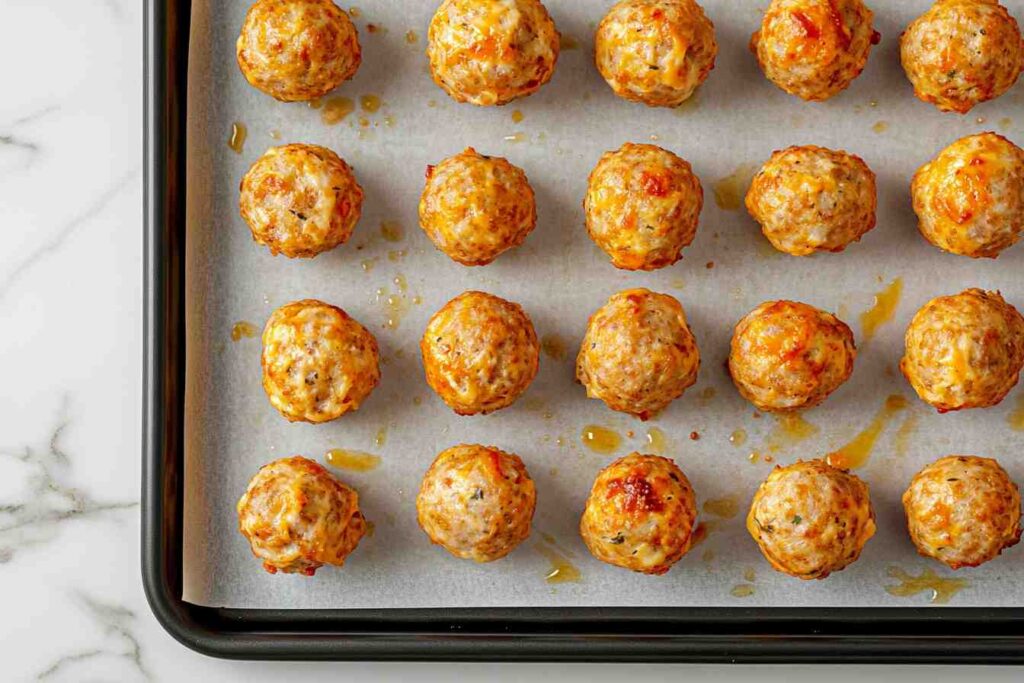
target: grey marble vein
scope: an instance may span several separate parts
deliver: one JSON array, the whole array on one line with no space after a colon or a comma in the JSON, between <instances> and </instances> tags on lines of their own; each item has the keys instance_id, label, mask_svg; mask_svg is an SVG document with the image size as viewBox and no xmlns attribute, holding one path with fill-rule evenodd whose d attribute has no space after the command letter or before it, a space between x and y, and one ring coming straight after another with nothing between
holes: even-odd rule
<instances>
[{"instance_id":1,"label":"grey marble vein","mask_svg":"<svg viewBox=\"0 0 1024 683\"><path fill-rule=\"evenodd\" d=\"M139 175L139 169L135 168L120 177L97 197L95 201L58 228L48 240L34 249L5 275L0 280L0 303L4 300L14 284L38 263L50 255L60 250L68 237L102 213L109 203Z\"/></svg>"},{"instance_id":2,"label":"grey marble vein","mask_svg":"<svg viewBox=\"0 0 1024 683\"><path fill-rule=\"evenodd\" d=\"M32 166L41 154L42 148L40 144L13 131L35 122L58 109L57 105L48 105L16 118L0 127L0 155L6 149L22 154L27 158L20 166L20 170L24 170Z\"/></svg>"},{"instance_id":3,"label":"grey marble vein","mask_svg":"<svg viewBox=\"0 0 1024 683\"><path fill-rule=\"evenodd\" d=\"M98 500L88 492L64 482L71 473L71 460L60 444L61 435L68 425L66 399L45 449L28 446L8 451L0 450L0 457L11 458L24 464L28 470L26 478L27 489L22 499L10 501L0 500L0 564L11 561L20 550L45 543L55 536L61 523L69 520L94 517L112 512L137 507L136 501L116 501Z\"/></svg>"},{"instance_id":4,"label":"grey marble vein","mask_svg":"<svg viewBox=\"0 0 1024 683\"><path fill-rule=\"evenodd\" d=\"M6 135L0 135L0 145L5 146L9 146L29 151L34 154L39 151L39 147L36 143L16 137L13 135L8 134Z\"/></svg>"},{"instance_id":5,"label":"grey marble vein","mask_svg":"<svg viewBox=\"0 0 1024 683\"><path fill-rule=\"evenodd\" d=\"M59 110L59 105L51 104L31 111L27 114L23 115L12 120L7 123L4 128L12 129L17 128L36 121L41 118Z\"/></svg>"},{"instance_id":6,"label":"grey marble vein","mask_svg":"<svg viewBox=\"0 0 1024 683\"><path fill-rule=\"evenodd\" d=\"M85 611L99 626L104 637L112 642L105 648L91 647L60 656L36 676L38 680L50 679L73 668L83 662L100 658L111 658L125 661L142 679L150 679L151 675L143 661L141 644L131 629L136 615L130 610L122 606L103 602L80 592L75 597Z\"/></svg>"}]
</instances>

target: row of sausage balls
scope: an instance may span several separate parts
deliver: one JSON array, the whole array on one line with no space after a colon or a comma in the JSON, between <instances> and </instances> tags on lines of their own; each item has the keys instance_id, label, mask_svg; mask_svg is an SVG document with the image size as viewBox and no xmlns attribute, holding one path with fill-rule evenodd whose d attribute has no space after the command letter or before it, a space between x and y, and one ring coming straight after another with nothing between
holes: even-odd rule
<instances>
[{"instance_id":1,"label":"row of sausage balls","mask_svg":"<svg viewBox=\"0 0 1024 683\"><path fill-rule=\"evenodd\" d=\"M501 105L534 92L551 79L559 55L560 35L541 0L443 0L429 24L427 53L433 80L455 100L484 106ZM931 8L911 23L900 37L901 62L918 98L943 110L965 113L977 104L998 97L1015 83L1024 67L1024 42L1015 19L996 0L937 0ZM623 0L613 5L597 26L594 39L596 67L617 96L652 106L675 107L685 102L712 72L718 51L714 27L696 0ZM237 61L244 76L256 88L282 101L311 100L324 95L355 75L362 59L357 30L347 14L329 0L258 0L247 13L236 46ZM767 79L786 92L808 101L824 101L845 89L864 70L871 47L881 39L873 27L873 12L860 0L772 0L749 44Z\"/></svg>"},{"instance_id":2,"label":"row of sausage balls","mask_svg":"<svg viewBox=\"0 0 1024 683\"><path fill-rule=\"evenodd\" d=\"M799 579L822 579L854 562L877 528L867 485L860 478L819 459L776 467L755 492L745 525L772 567ZM366 532L367 523L359 508L358 494L316 462L298 455L270 462L255 474L237 505L240 529L266 571L312 575L324 564L342 566ZM635 453L612 462L597 474L580 520L579 533L591 553L600 561L646 574L664 574L689 551L697 538L697 507L693 487L673 459ZM536 488L521 458L494 447L463 444L441 451L424 476L416 500L418 524L431 540L459 558L488 562L504 557L529 536L536 503ZM1018 488L994 459L951 454L918 471L902 498L909 534L918 551L955 569L981 565L1019 541L1021 504Z\"/></svg>"},{"instance_id":3,"label":"row of sausage balls","mask_svg":"<svg viewBox=\"0 0 1024 683\"><path fill-rule=\"evenodd\" d=\"M920 398L941 412L995 406L1015 386L1024 363L1024 317L997 293L972 288L955 295L936 297L920 309L907 327L901 371ZM656 415L696 382L701 356L680 302L670 295L630 288L614 295L590 317L576 360L576 377L591 398L601 399L609 408L646 420ZM375 335L339 308L313 299L284 304L269 317L262 335L262 383L271 404L289 421L328 422L358 408L381 380L379 353ZM485 292L467 291L451 300L430 318L419 343L428 386L458 415L486 414L511 406L533 382L539 368L540 344L530 318L519 305ZM856 353L853 333L845 323L832 314L801 302L781 300L764 302L738 321L733 331L727 369L740 394L759 410L778 413L809 409L821 403L852 375Z\"/></svg>"},{"instance_id":4,"label":"row of sausage balls","mask_svg":"<svg viewBox=\"0 0 1024 683\"><path fill-rule=\"evenodd\" d=\"M605 153L590 174L583 206L588 234L619 269L654 270L674 264L695 237L703 204L703 187L686 160L655 145L626 143L618 150ZM956 140L916 171L910 188L921 234L934 245L952 254L993 258L1019 240L1024 231L1024 150L1006 138L989 131ZM746 195L746 207L772 245L784 253L801 256L843 250L876 226L876 177L864 161L854 154L815 146L796 146L774 152L753 178ZM308 144L292 144L271 148L248 169L240 184L240 210L256 242L288 257L313 257L349 240L362 213L363 192L351 168L332 150ZM525 240L537 224L535 196L524 171L503 158L482 155L471 148L428 168L419 206L419 225L437 248L458 263L469 266L486 265Z\"/></svg>"}]
</instances>

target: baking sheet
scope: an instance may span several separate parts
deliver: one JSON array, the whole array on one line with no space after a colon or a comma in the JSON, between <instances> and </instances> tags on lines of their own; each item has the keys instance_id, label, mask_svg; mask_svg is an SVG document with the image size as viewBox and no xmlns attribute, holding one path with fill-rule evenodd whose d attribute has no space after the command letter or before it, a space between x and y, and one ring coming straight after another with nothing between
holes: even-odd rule
<instances>
[{"instance_id":1,"label":"baking sheet","mask_svg":"<svg viewBox=\"0 0 1024 683\"><path fill-rule=\"evenodd\" d=\"M905 532L900 496L915 471L943 454L964 452L997 457L1015 480L1024 483L1020 436L1008 421L1023 392L1018 387L999 407L939 416L918 401L896 370L906 323L925 300L972 286L1001 290L1010 302L1024 306L1024 247L1017 246L992 263L943 254L919 237L908 197L912 172L956 137L992 129L1022 141L1024 85L964 116L944 115L915 99L898 63L898 34L931 3L925 0L872 1L883 42L873 49L867 68L848 90L827 103L809 104L784 94L764 79L746 45L764 8L747 0L704 0L721 46L715 70L692 102L677 110L650 109L615 98L592 64L592 33L611 0L548 0L548 7L566 41L553 81L529 98L498 109L456 104L431 82L424 53L426 28L437 3L420 0L378 0L360 5L356 20L365 57L357 77L335 92L353 99L376 94L385 104L375 113L358 110L336 125L324 125L319 109L275 102L247 85L235 64L234 45L248 2L194 2L189 82L188 182L185 599L200 604L235 607L329 608L536 606L889 606L929 604L930 590L899 598L888 594L893 566L916 577L925 569L950 577L945 567L917 556ZM856 472L870 484L879 529L856 564L824 581L804 582L771 571L742 526L750 496L774 464L749 459L754 451L783 464L833 451L866 429L891 394L904 394L911 404L883 426L869 462ZM265 574L236 529L235 502L260 464L296 452L322 461L332 447L372 452L383 460L373 471L338 473L358 489L363 510L376 527L340 571L324 567L315 578ZM717 181L787 145L814 143L862 155L878 176L878 227L842 254L799 258L774 253L744 210L723 209L714 200ZM793 298L839 313L855 330L860 351L852 379L806 418L819 432L807 439L779 438L773 417L758 417L732 386L723 368L733 324L762 300ZM700 503L730 498L741 508L733 518L701 512L708 536L664 577L647 577L602 564L589 555L577 533L578 518L593 478L612 458L647 447L651 427L667 435L664 454L674 458L692 481ZM288 424L269 404L260 385L259 337L231 341L233 323L249 320L260 329L274 307L309 296L339 305L375 332L384 355L383 382L358 412L324 425ZM682 301L703 357L698 383L653 421L642 424L588 399L573 378L573 360L589 314L617 290L637 285L669 293ZM654 142L689 159L704 185L705 204L697 237L678 264L653 273L618 272L586 236L581 207L587 176L602 152L628 142ZM541 336L565 341L565 357L544 354L535 384L514 406L487 417L457 417L424 383L417 342L429 316L450 298L472 287L522 303ZM457 560L430 544L415 522L415 495L422 475L437 452L461 441L493 444L522 456L538 486L533 536L506 559L485 566ZM269 146L294 141L327 145L349 161L366 193L363 216L350 242L311 261L275 257L253 243L237 209L238 182L247 168ZM524 245L483 268L462 268L435 250L416 224L424 168L468 146L524 167L537 194L539 223ZM1019 546L984 567L956 572L967 584L949 603L955 606L1024 604L1024 567ZM898 277L904 288L894 317L865 345L859 318L881 289ZM624 435L623 445L612 455L595 454L580 442L586 425L600 425ZM548 583L553 547L581 571L578 582ZM234 122L244 123L249 133L241 155L226 146ZM384 220L405 229L398 243L382 237Z\"/></svg>"}]
</instances>

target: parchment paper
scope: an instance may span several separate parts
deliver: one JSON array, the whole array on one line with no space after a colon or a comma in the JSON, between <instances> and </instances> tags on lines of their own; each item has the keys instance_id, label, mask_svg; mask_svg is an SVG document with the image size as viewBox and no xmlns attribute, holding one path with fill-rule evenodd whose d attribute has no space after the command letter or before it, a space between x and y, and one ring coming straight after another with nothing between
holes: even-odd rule
<instances>
[{"instance_id":1,"label":"parchment paper","mask_svg":"<svg viewBox=\"0 0 1024 683\"><path fill-rule=\"evenodd\" d=\"M808 105L766 82L747 46L765 5L744 0L704 0L721 48L716 67L692 103L679 110L652 109L615 98L592 64L592 33L611 0L547 0L556 25L576 48L563 50L553 80L535 95L500 109L457 105L431 82L424 53L426 29L435 1L363 0L356 20L365 55L358 76L336 92L354 99L373 93L385 102L377 113L358 111L333 127L305 104L280 104L248 86L237 68L233 48L248 2L194 2L189 101L188 347L185 598L196 603L237 607L674 606L708 605L841 606L929 604L928 591L902 599L886 593L891 565L917 576L925 567L949 576L944 566L917 556L905 530L900 495L917 469L946 453L972 453L997 457L1017 482L1024 482L1020 432L1011 431L1007 418L1023 392L1018 388L998 407L939 416L918 400L897 371L905 325L929 298L974 286L999 290L1015 305L1024 305L1024 245L991 262L943 254L917 234L908 185L915 169L959 136L994 129L1024 143L1024 85L961 118L915 100L898 61L898 35L930 3L926 0L871 1L883 39L854 85L830 102ZM779 464L824 455L865 430L889 394L902 394L912 401L882 432L868 464L856 472L870 484L879 528L858 562L824 581L803 582L771 571L742 526L750 496L774 464L748 461L751 451L767 452L776 423L740 398L723 369L733 324L759 302L788 297L838 312L853 328L861 348L852 379L806 418L821 431L772 454ZM324 567L315 578L265 574L238 531L234 505L257 467L275 458L300 453L319 460L333 447L380 454L382 466L367 473L339 472L355 488L376 533L363 540L342 571ZM810 143L849 150L862 156L878 175L878 227L843 254L798 258L774 253L744 210L724 210L715 204L714 184L743 165L760 165L775 148ZM596 472L614 458L645 447L650 426L669 435L667 450L692 480L700 502L733 495L741 512L729 520L701 513L712 529L706 540L663 577L647 577L602 564L589 555L577 534L578 517ZM259 337L230 341L233 322L250 321L260 328L275 307L308 296L340 305L376 333L385 359L382 383L358 412L324 425L289 424L271 408L260 385ZM641 285L681 299L703 356L698 383L649 425L611 412L573 381L573 359L588 316L614 292ZM627 141L654 142L689 159L704 185L705 204L697 237L678 264L651 274L615 270L584 232L581 203L588 174L602 153ZM424 383L417 342L429 316L452 297L473 287L522 303L542 336L558 335L569 347L564 359L543 356L539 376L518 404L490 416L463 418L448 410ZM416 524L414 499L422 474L439 450L460 442L493 444L522 455L538 487L533 536L503 561L484 566L457 560L431 544ZM312 260L276 258L253 243L236 207L239 178L268 146L292 141L328 145L351 163L366 193L363 216L350 243ZM536 192L540 223L524 245L483 268L463 268L432 248L415 218L425 167L467 147L506 158L525 169ZM1024 567L1019 546L982 568L955 573L969 582L952 606L1024 604ZM903 278L903 294L894 318L864 345L859 316L894 278ZM590 423L634 434L614 455L595 454L580 444L581 429ZM548 534L581 571L580 582L550 584L542 534ZM242 154L231 152L226 142L236 120L249 128ZM402 242L386 242L379 228L385 219L404 226ZM377 292L403 301L397 328L384 326L392 313ZM899 456L895 436L909 415L909 449ZM737 428L750 435L741 447L728 440ZM746 598L731 594L738 583L754 586ZM401 274L409 284L403 293L393 280Z\"/></svg>"}]
</instances>

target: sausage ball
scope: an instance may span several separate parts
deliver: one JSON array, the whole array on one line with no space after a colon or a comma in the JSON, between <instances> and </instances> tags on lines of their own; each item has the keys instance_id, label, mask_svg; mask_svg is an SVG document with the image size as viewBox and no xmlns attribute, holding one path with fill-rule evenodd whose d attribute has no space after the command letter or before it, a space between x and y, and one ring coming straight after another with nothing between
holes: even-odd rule
<instances>
[{"instance_id":1,"label":"sausage ball","mask_svg":"<svg viewBox=\"0 0 1024 683\"><path fill-rule=\"evenodd\" d=\"M326 564L341 566L366 532L366 522L360 511L357 492L337 479L318 463L300 456L293 456L274 461L263 466L250 481L246 490L236 505L240 531L250 543L253 554L262 561L264 569L273 575L279 571L313 576L317 569Z\"/></svg>"},{"instance_id":2,"label":"sausage ball","mask_svg":"<svg viewBox=\"0 0 1024 683\"><path fill-rule=\"evenodd\" d=\"M997 292L987 292L980 289L969 289L956 295L935 298L920 309L912 319L905 333L905 353L900 364L902 372L921 399L943 412L970 408L989 407L998 404L1015 385L1024 362L1024 317Z\"/></svg>"},{"instance_id":3,"label":"sausage ball","mask_svg":"<svg viewBox=\"0 0 1024 683\"><path fill-rule=\"evenodd\" d=\"M348 240L361 214L363 192L349 166L334 152L324 147L306 144L290 144L268 149L250 168L243 177L240 186L240 213L249 225L254 241L269 248L273 255L280 253L291 258L308 258L332 249Z\"/></svg>"},{"instance_id":4,"label":"sausage ball","mask_svg":"<svg viewBox=\"0 0 1024 683\"><path fill-rule=\"evenodd\" d=\"M425 186L419 204L420 225L437 248L458 263L470 266L486 265L508 250L521 244L536 226L536 209L534 193L524 172L503 158L480 155L471 147L435 166L428 166Z\"/></svg>"},{"instance_id":5,"label":"sausage ball","mask_svg":"<svg viewBox=\"0 0 1024 683\"><path fill-rule=\"evenodd\" d=\"M872 29L873 12L860 0L773 0L764 14L760 29L752 35L750 45L767 79L786 92L809 101L824 101L846 89L865 67L871 46L879 41L880 35Z\"/></svg>"},{"instance_id":6,"label":"sausage ball","mask_svg":"<svg viewBox=\"0 0 1024 683\"><path fill-rule=\"evenodd\" d=\"M492 447L477 445L457 445L440 453L425 474L416 501L419 525L434 544L439 544L454 556L479 562L489 562L506 556L529 536L536 500L535 485L520 457Z\"/></svg>"},{"instance_id":7,"label":"sausage ball","mask_svg":"<svg viewBox=\"0 0 1024 683\"><path fill-rule=\"evenodd\" d=\"M925 467L916 474L902 498L910 535L920 554L936 559L954 569L977 566L997 557L1003 550L1017 544L1021 534L1020 522L1021 502L1018 488L995 460L973 456L953 455L944 457Z\"/></svg>"},{"instance_id":8,"label":"sausage ball","mask_svg":"<svg viewBox=\"0 0 1024 683\"><path fill-rule=\"evenodd\" d=\"M747 529L772 567L779 571L804 580L825 578L831 573L843 569L858 558L865 543L874 535L876 527L867 485L855 475L834 467L821 460L799 461L786 467L777 466L755 492L746 523Z\"/></svg>"},{"instance_id":9,"label":"sausage ball","mask_svg":"<svg viewBox=\"0 0 1024 683\"><path fill-rule=\"evenodd\" d=\"M427 52L433 80L455 100L482 106L503 105L517 98L530 95L551 79L559 53L560 36L544 5L538 0L443 0L429 24Z\"/></svg>"},{"instance_id":10,"label":"sausage ball","mask_svg":"<svg viewBox=\"0 0 1024 683\"><path fill-rule=\"evenodd\" d=\"M598 70L619 97L653 106L675 107L686 101L713 70L718 49L713 25L695 0L621 0L609 10L598 26L595 36L595 59Z\"/></svg>"},{"instance_id":11,"label":"sausage ball","mask_svg":"<svg viewBox=\"0 0 1024 683\"><path fill-rule=\"evenodd\" d=\"M700 356L695 339L688 326L682 305L673 297L640 288L625 290L614 295L591 316L576 362L576 377L586 388L588 397L601 399L609 408L646 420L655 415L695 383L700 363Z\"/></svg>"},{"instance_id":12,"label":"sausage ball","mask_svg":"<svg viewBox=\"0 0 1024 683\"><path fill-rule=\"evenodd\" d=\"M875 175L860 157L843 151L837 151L815 146L794 146L774 153L754 177L746 197L746 206L751 216L761 225L764 235L777 250L802 257L819 251L840 252L875 226L876 194Z\"/></svg>"},{"instance_id":13,"label":"sausage ball","mask_svg":"<svg viewBox=\"0 0 1024 683\"><path fill-rule=\"evenodd\" d=\"M654 145L626 143L619 150L605 153L590 174L584 204L587 231L596 244L608 254L614 267L630 270L653 270L673 264L681 258L681 250L694 240L703 203L703 191L699 180L693 173L689 163L672 153Z\"/></svg>"},{"instance_id":14,"label":"sausage ball","mask_svg":"<svg viewBox=\"0 0 1024 683\"><path fill-rule=\"evenodd\" d=\"M519 305L487 293L476 291L467 291L448 302L429 320L420 344L427 382L443 401L459 415L486 414L511 405L528 387L538 372L540 348L531 320Z\"/></svg>"},{"instance_id":15,"label":"sausage ball","mask_svg":"<svg viewBox=\"0 0 1024 683\"><path fill-rule=\"evenodd\" d=\"M373 334L339 308L314 299L308 299L287 304L275 310L267 322L262 335L262 354L263 386L272 405L288 420L318 423L335 419L350 411L356 410L380 381L378 346Z\"/></svg>"},{"instance_id":16,"label":"sausage ball","mask_svg":"<svg viewBox=\"0 0 1024 683\"><path fill-rule=\"evenodd\" d=\"M989 132L962 138L945 148L935 159L921 167L914 176L911 189L914 209L919 219L919 230L928 241L946 251L967 256L995 258L1003 250L1017 242L1024 231L1024 151L1002 136Z\"/></svg>"},{"instance_id":17,"label":"sausage ball","mask_svg":"<svg viewBox=\"0 0 1024 683\"><path fill-rule=\"evenodd\" d=\"M244 76L252 86L281 101L306 101L321 97L354 76L361 62L361 50L356 29L348 15L330 0L258 0L247 12L236 46L237 62Z\"/></svg>"},{"instance_id":18,"label":"sausage ball","mask_svg":"<svg viewBox=\"0 0 1024 683\"><path fill-rule=\"evenodd\" d=\"M687 478L671 459L653 455L643 455L635 452L610 464L599 473L590 492L580 523L580 534L591 553L601 561L638 572L654 575L664 574L687 553L691 545L697 512L694 492Z\"/></svg>"},{"instance_id":19,"label":"sausage ball","mask_svg":"<svg viewBox=\"0 0 1024 683\"><path fill-rule=\"evenodd\" d=\"M918 99L934 104L940 110L964 114L977 104L999 97L1013 85L1024 68L1024 43L1017 23L1004 7L994 0L938 0L930 9L910 24L901 36L900 43L902 65Z\"/></svg>"},{"instance_id":20,"label":"sausage ball","mask_svg":"<svg viewBox=\"0 0 1024 683\"><path fill-rule=\"evenodd\" d=\"M833 315L804 303L782 300L762 303L737 323L732 337L728 368L733 381L741 395L763 411L784 412L810 408L819 404L848 379L852 372L856 353L853 335L849 327Z\"/></svg>"}]
</instances>

